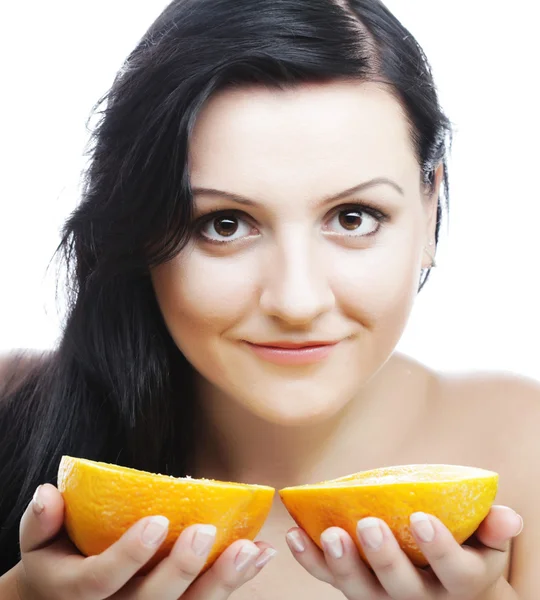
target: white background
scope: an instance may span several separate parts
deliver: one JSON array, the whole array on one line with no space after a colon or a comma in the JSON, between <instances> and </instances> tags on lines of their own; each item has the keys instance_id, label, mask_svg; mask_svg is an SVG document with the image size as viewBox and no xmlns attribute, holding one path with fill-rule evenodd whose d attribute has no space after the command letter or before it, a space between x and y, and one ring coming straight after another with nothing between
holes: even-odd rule
<instances>
[{"instance_id":1,"label":"white background","mask_svg":"<svg viewBox=\"0 0 540 600\"><path fill-rule=\"evenodd\" d=\"M445 109L455 125L456 133L451 164L451 217L438 255L439 266L419 298L399 349L435 368L446 370L498 369L512 371L540 379L540 291L539 278L540 240L539 143L540 137L539 52L535 1L516 0L504 11L488 0L388 0L387 4L419 40L430 59ZM30 0L1 2L0 7L1 115L0 238L0 352L14 348L52 348L61 332L55 298L55 267L45 272L58 242L61 223L78 202L80 173L86 162L82 155L88 136L86 125L93 104L106 92L122 62L167 2L152 0L137 3L132 0Z\"/></svg>"}]
</instances>

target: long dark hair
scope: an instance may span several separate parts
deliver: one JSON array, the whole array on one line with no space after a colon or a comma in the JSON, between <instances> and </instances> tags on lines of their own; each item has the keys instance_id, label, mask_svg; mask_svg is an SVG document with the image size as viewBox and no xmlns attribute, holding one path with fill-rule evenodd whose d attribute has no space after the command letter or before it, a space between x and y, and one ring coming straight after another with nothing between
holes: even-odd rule
<instances>
[{"instance_id":1,"label":"long dark hair","mask_svg":"<svg viewBox=\"0 0 540 600\"><path fill-rule=\"evenodd\" d=\"M49 358L35 365L18 384L5 387L0 404L0 480L3 486L0 502L0 573L18 560L17 524L38 483L54 482L61 454L71 454L174 475L188 474L192 460L192 433L196 410L191 385L191 367L176 348L164 324L151 285L148 269L176 255L190 235L191 199L186 163L188 143L197 115L213 92L228 86L261 85L281 88L340 79L384 81L405 109L425 186L433 186L435 168L443 161L447 192L446 161L451 126L440 107L428 61L415 39L379 0L177 0L173 0L156 20L126 60L107 94L94 107L100 117L91 140L81 203L65 223L57 253L66 263L68 308L60 342ZM439 198L437 238L444 204L444 197ZM430 273L424 272L420 289Z\"/></svg>"}]
</instances>

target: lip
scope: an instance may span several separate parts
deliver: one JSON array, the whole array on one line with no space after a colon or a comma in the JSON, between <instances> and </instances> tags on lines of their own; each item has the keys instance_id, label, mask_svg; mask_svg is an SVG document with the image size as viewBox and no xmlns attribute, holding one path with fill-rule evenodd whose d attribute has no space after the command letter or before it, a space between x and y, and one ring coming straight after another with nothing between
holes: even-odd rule
<instances>
[{"instance_id":1,"label":"lip","mask_svg":"<svg viewBox=\"0 0 540 600\"><path fill-rule=\"evenodd\" d=\"M266 361L276 364L293 366L314 364L322 361L329 357L333 350L341 342L315 341L301 343L287 342L274 342L267 344L257 344L249 342L245 342L248 347L260 358Z\"/></svg>"}]
</instances>

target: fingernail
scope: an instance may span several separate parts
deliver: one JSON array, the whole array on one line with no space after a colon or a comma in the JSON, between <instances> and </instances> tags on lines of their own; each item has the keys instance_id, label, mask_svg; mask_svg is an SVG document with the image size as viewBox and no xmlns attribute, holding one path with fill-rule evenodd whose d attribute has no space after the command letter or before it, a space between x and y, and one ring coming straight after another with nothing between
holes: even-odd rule
<instances>
[{"instance_id":1,"label":"fingernail","mask_svg":"<svg viewBox=\"0 0 540 600\"><path fill-rule=\"evenodd\" d=\"M303 542L299 533L295 531L287 532L286 538L289 543L296 552L300 553L305 551L305 547Z\"/></svg>"},{"instance_id":2,"label":"fingernail","mask_svg":"<svg viewBox=\"0 0 540 600\"><path fill-rule=\"evenodd\" d=\"M39 485L35 491L32 501L32 507L35 514L39 515L43 512L45 507L41 495L42 485Z\"/></svg>"},{"instance_id":3,"label":"fingernail","mask_svg":"<svg viewBox=\"0 0 540 600\"><path fill-rule=\"evenodd\" d=\"M217 531L215 526L209 525L202 525L197 527L192 542L192 549L197 556L205 556L211 549L215 541Z\"/></svg>"},{"instance_id":4,"label":"fingernail","mask_svg":"<svg viewBox=\"0 0 540 600\"><path fill-rule=\"evenodd\" d=\"M517 532L514 536L515 537L519 536L522 532L524 527L524 521L522 517L517 513L515 513L518 518L520 522L518 531Z\"/></svg>"},{"instance_id":5,"label":"fingernail","mask_svg":"<svg viewBox=\"0 0 540 600\"><path fill-rule=\"evenodd\" d=\"M155 547L161 544L167 534L169 522L167 518L162 516L155 516L150 518L142 532L141 537L143 544L149 547Z\"/></svg>"},{"instance_id":6,"label":"fingernail","mask_svg":"<svg viewBox=\"0 0 540 600\"><path fill-rule=\"evenodd\" d=\"M358 534L363 544L368 548L373 550L377 550L383 545L383 533L377 518L368 517L358 522L357 528Z\"/></svg>"},{"instance_id":7,"label":"fingernail","mask_svg":"<svg viewBox=\"0 0 540 600\"><path fill-rule=\"evenodd\" d=\"M249 545L245 545L241 550L237 556L235 561L236 569L238 572L243 570L252 562L255 557L259 556L260 551L257 547L253 547Z\"/></svg>"},{"instance_id":8,"label":"fingernail","mask_svg":"<svg viewBox=\"0 0 540 600\"><path fill-rule=\"evenodd\" d=\"M263 552L259 557L255 563L255 567L260 568L264 566L277 555L277 550L270 548L266 548Z\"/></svg>"},{"instance_id":9,"label":"fingernail","mask_svg":"<svg viewBox=\"0 0 540 600\"><path fill-rule=\"evenodd\" d=\"M330 531L325 531L321 536L321 542L324 548L333 558L338 559L342 557L344 552L343 545L339 536L337 533Z\"/></svg>"},{"instance_id":10,"label":"fingernail","mask_svg":"<svg viewBox=\"0 0 540 600\"><path fill-rule=\"evenodd\" d=\"M493 505L491 509L502 510L513 513L516 519L516 525L518 528L517 532L513 537L520 535L523 530L524 526L524 522L522 517L515 511L511 508L507 506L501 505Z\"/></svg>"},{"instance_id":11,"label":"fingernail","mask_svg":"<svg viewBox=\"0 0 540 600\"><path fill-rule=\"evenodd\" d=\"M416 535L421 541L426 542L433 542L435 535L435 531L433 526L427 514L420 512L411 514L410 519L411 525Z\"/></svg>"}]
</instances>

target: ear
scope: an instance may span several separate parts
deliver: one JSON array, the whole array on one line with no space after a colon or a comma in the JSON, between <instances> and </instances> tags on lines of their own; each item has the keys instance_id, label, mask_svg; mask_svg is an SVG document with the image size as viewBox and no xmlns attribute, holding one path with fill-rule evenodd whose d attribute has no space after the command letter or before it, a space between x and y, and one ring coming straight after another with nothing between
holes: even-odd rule
<instances>
[{"instance_id":1,"label":"ear","mask_svg":"<svg viewBox=\"0 0 540 600\"><path fill-rule=\"evenodd\" d=\"M438 203L444 176L444 164L440 163L435 171L433 185L425 195L426 225L424 247L428 249L429 255L425 253L423 268L429 268L431 264L431 260L429 254L434 255L436 250L435 245L435 235L437 224Z\"/></svg>"},{"instance_id":2,"label":"ear","mask_svg":"<svg viewBox=\"0 0 540 600\"><path fill-rule=\"evenodd\" d=\"M428 237L427 242L434 241L437 222L437 217L438 201L440 196L444 173L444 166L441 162L435 171L433 186L426 195L427 225L427 233Z\"/></svg>"}]
</instances>

